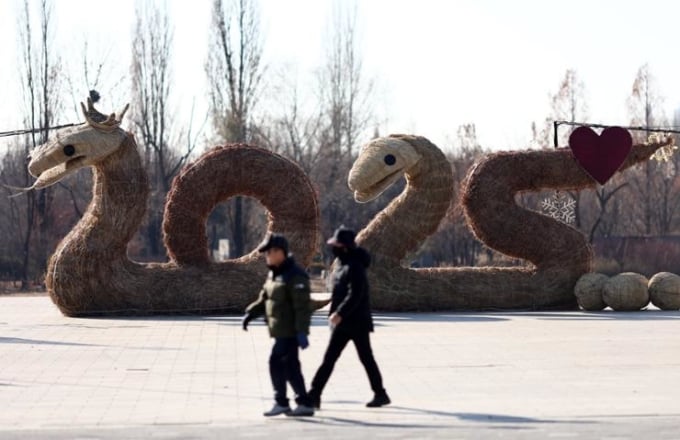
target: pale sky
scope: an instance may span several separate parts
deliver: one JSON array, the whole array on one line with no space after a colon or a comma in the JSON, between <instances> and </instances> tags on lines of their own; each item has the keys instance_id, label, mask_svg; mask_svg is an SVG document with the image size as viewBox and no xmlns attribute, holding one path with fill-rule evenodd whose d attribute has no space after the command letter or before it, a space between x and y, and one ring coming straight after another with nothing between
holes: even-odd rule
<instances>
[{"instance_id":1,"label":"pale sky","mask_svg":"<svg viewBox=\"0 0 680 440\"><path fill-rule=\"evenodd\" d=\"M554 93L567 68L575 69L585 83L590 114L589 122L628 125L626 104L638 67L647 62L664 98L667 113L680 106L680 56L676 55L680 34L680 2L659 0L635 1L574 0L567 2L532 0L482 0L456 1L434 0L358 0L359 51L363 59L366 75L375 81L374 108L381 122L381 133L406 132L423 135L444 147L462 123L475 123L481 145L493 149L523 149L529 146L531 122L540 122L549 114L549 93ZM260 0L266 64L275 72L283 66L304 85L322 61L324 39L333 0ZM110 51L110 59L119 61L122 76L128 73L135 0L100 1L86 0L57 0L54 7L56 26L54 45L68 63L77 64L86 38L94 52ZM170 17L175 27L174 77L177 107L187 108L195 98L197 108L204 112L207 104L204 69L211 4L209 0L169 0ZM16 45L18 0L0 0L0 131L21 128L15 112L20 106ZM130 99L127 95L103 100L102 110L114 110ZM58 122L81 120L69 111Z\"/></svg>"}]
</instances>

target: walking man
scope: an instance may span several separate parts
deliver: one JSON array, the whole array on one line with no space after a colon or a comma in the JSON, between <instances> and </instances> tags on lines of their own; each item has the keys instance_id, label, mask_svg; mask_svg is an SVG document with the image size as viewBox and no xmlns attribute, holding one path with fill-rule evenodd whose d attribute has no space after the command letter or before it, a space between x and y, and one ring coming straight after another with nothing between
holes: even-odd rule
<instances>
[{"instance_id":1,"label":"walking man","mask_svg":"<svg viewBox=\"0 0 680 440\"><path fill-rule=\"evenodd\" d=\"M365 405L369 407L378 407L389 404L390 400L383 386L381 374L372 352L369 335L374 329L370 307L369 288L365 270L370 265L370 256L366 250L357 246L355 242L355 233L351 230L341 226L327 242L340 263L331 275L332 293L329 321L332 331L330 341L325 353L323 361L312 381L309 396L315 408L320 409L321 395L337 360L350 339L354 343L360 360L366 371L374 396L372 400Z\"/></svg>"},{"instance_id":2,"label":"walking man","mask_svg":"<svg viewBox=\"0 0 680 440\"><path fill-rule=\"evenodd\" d=\"M313 416L314 410L307 394L298 355L298 347L304 350L309 345L308 338L311 317L309 277L305 271L295 263L294 259L288 252L288 242L284 236L277 234L270 234L259 247L258 251L265 254L267 265L270 271L257 300L248 306L242 321L242 327L245 332L250 321L259 316L265 315L270 335L274 340L269 362L270 374L274 392L275 403L271 410L264 413L266 417L284 414L290 416ZM292 411L287 396L287 382L291 385L296 395L295 400L298 406Z\"/></svg>"}]
</instances>

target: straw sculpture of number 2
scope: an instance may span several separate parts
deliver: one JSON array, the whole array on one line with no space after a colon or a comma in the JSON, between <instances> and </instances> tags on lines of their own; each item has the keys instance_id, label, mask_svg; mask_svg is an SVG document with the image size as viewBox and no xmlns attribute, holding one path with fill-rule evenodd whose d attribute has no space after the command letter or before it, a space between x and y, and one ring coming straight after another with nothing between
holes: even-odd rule
<instances>
[{"instance_id":1,"label":"straw sculpture of number 2","mask_svg":"<svg viewBox=\"0 0 680 440\"><path fill-rule=\"evenodd\" d=\"M286 234L290 239L292 251L307 265L317 247L319 220L316 194L308 178L297 164L267 150L240 144L219 147L207 152L194 163L186 166L174 180L166 202L163 224L164 241L171 261L164 263L141 264L127 259L127 244L138 229L145 214L149 190L146 173L133 136L119 126L127 106L120 114L102 115L88 99L88 106L81 105L87 122L74 127L57 131L53 140L35 149L30 156L29 171L37 179L30 189L39 189L55 184L68 175L86 166L94 167L92 199L84 215L58 246L48 263L46 283L51 298L63 313L70 316L172 313L241 312L257 293L267 270L256 250L236 260L218 263L210 260L205 230L207 217L217 203L239 194L256 198L267 208L269 215L268 229Z\"/></svg>"}]
</instances>

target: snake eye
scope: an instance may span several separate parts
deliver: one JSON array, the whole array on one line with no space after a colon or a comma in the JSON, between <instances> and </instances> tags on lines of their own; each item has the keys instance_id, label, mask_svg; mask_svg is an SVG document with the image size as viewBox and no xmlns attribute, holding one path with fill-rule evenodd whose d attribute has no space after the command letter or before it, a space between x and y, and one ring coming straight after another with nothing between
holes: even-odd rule
<instances>
[{"instance_id":1,"label":"snake eye","mask_svg":"<svg viewBox=\"0 0 680 440\"><path fill-rule=\"evenodd\" d=\"M389 166L391 166L395 164L396 162L396 158L395 156L391 154L387 154L384 158L384 162Z\"/></svg>"},{"instance_id":2,"label":"snake eye","mask_svg":"<svg viewBox=\"0 0 680 440\"><path fill-rule=\"evenodd\" d=\"M74 146L69 144L63 147L63 153L67 156L69 157L74 155L75 153L75 148Z\"/></svg>"}]
</instances>

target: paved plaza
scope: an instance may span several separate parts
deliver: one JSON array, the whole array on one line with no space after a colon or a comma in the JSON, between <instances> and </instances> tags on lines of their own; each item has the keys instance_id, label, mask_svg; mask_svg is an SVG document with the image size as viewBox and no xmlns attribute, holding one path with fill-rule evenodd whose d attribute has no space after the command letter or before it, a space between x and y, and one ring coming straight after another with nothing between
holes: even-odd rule
<instances>
[{"instance_id":1,"label":"paved plaza","mask_svg":"<svg viewBox=\"0 0 680 440\"><path fill-rule=\"evenodd\" d=\"M586 438L601 439L680 439L680 312L645 311L630 313L533 312L489 313L376 314L376 331L373 335L374 350L393 404L379 409L366 409L363 404L372 397L368 382L353 347L349 346L340 360L323 396L322 409L313 418L295 419L283 417L266 419L260 414L272 405L267 363L271 343L261 320L251 324L249 333L241 330L239 316L161 317L126 319L76 319L63 317L46 296L0 296L0 439L181 439L286 438L361 439L365 438L520 439ZM320 362L329 333L323 312L315 313L309 349L300 354L307 383Z\"/></svg>"}]
</instances>

